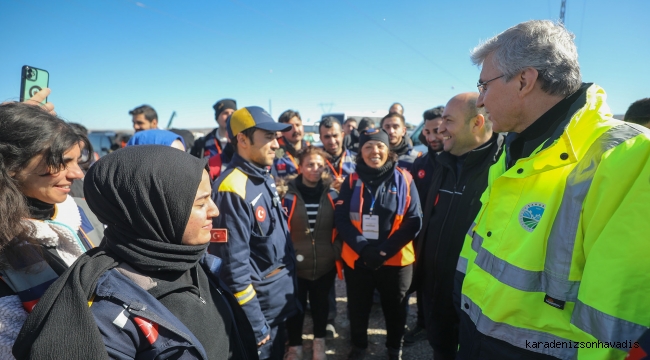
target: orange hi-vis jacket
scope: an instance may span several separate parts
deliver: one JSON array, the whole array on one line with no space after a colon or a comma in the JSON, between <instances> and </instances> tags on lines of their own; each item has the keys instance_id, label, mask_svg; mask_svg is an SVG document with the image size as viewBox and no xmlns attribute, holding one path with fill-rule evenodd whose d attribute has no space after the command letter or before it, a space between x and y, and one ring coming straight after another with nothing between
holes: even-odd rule
<instances>
[{"instance_id":1,"label":"orange hi-vis jacket","mask_svg":"<svg viewBox=\"0 0 650 360\"><path fill-rule=\"evenodd\" d=\"M386 253L387 261L382 265L389 266L406 266L415 262L414 249L412 241L417 235L421 227L421 213L418 195L410 173L396 166L394 175L376 189L376 199L356 173L350 175L341 187L335 218L337 228L344 240L341 256L346 265L353 269L361 251L367 245L374 245ZM378 240L368 240L363 237L363 222L364 208L364 197L372 197L371 212L379 216L380 231Z\"/></svg>"}]
</instances>

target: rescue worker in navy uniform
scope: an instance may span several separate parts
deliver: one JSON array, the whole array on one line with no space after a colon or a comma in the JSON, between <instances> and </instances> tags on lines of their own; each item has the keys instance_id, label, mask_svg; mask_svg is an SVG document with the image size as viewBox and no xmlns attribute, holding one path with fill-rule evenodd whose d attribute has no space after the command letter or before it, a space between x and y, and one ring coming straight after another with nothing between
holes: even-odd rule
<instances>
[{"instance_id":1,"label":"rescue worker in navy uniform","mask_svg":"<svg viewBox=\"0 0 650 360\"><path fill-rule=\"evenodd\" d=\"M284 177L299 173L299 165L297 159L297 152L309 145L309 142L303 141L304 130L301 118L299 112L292 110L286 110L279 117L278 122L288 126L286 131L283 131L282 137L277 140L280 148L276 152L276 158L273 164L273 173L274 177Z\"/></svg>"},{"instance_id":2,"label":"rescue worker in navy uniform","mask_svg":"<svg viewBox=\"0 0 650 360\"><path fill-rule=\"evenodd\" d=\"M272 165L278 145L275 132L288 130L289 126L276 123L266 111L259 107L247 107L235 111L226 122L231 142L236 151L229 166L213 185L213 198L222 215L214 219L214 235L208 251L224 260L220 276L229 287L246 313L255 333L261 359L279 359L283 357L285 340L284 321L300 310L295 294L296 275L295 270L295 256L290 237L286 219L275 184L267 168Z\"/></svg>"},{"instance_id":3,"label":"rescue worker in navy uniform","mask_svg":"<svg viewBox=\"0 0 650 360\"><path fill-rule=\"evenodd\" d=\"M368 322L375 288L379 291L382 308L386 322L387 337L386 344L389 359L401 359L402 339L406 322L406 307L404 301L412 279L412 265L415 260L412 240L416 238L421 226L421 213L418 193L410 174L397 166L397 156L389 150L389 136L382 128L363 132L360 137L361 154L357 158L356 173L347 177L342 185L335 212L335 225L344 241L341 254L344 265L347 290L352 344L354 346L347 359L363 359L368 345Z\"/></svg>"},{"instance_id":4,"label":"rescue worker in navy uniform","mask_svg":"<svg viewBox=\"0 0 650 360\"><path fill-rule=\"evenodd\" d=\"M386 131L389 136L390 146L390 150L394 152L398 155L398 166L410 172L414 161L423 154L422 153L413 149L413 146L411 141L407 135L405 119L404 116L399 113L389 113L380 121L380 127Z\"/></svg>"},{"instance_id":5,"label":"rescue worker in navy uniform","mask_svg":"<svg viewBox=\"0 0 650 360\"><path fill-rule=\"evenodd\" d=\"M454 359L458 348L458 333L459 319L452 302L453 286L457 259L463 244L466 232L481 207L479 199L487 185L487 177L490 166L495 163L501 153L503 136L492 132L491 122L486 119L484 110L476 107L477 93L464 93L453 97L447 104L442 115L443 120L438 128L438 132L443 138L444 151L437 156L435 169L431 180L424 212L423 227L416 245L416 261L412 289L423 294L424 311L428 340L434 351L434 358L438 360L447 360Z\"/></svg>"},{"instance_id":6,"label":"rescue worker in navy uniform","mask_svg":"<svg viewBox=\"0 0 650 360\"><path fill-rule=\"evenodd\" d=\"M222 99L214 104L215 117L218 127L214 129L207 135L196 140L190 151L191 154L199 158L209 158L210 176L212 180L216 179L227 166L231 160L234 153L234 149L229 141L226 123L228 118L237 108L236 100L231 99Z\"/></svg>"},{"instance_id":7,"label":"rescue worker in navy uniform","mask_svg":"<svg viewBox=\"0 0 650 360\"><path fill-rule=\"evenodd\" d=\"M428 152L414 161L412 169L412 174L414 182L419 194L421 206L425 206L426 197L431 183L436 158L443 148L442 143L442 138L438 132L438 128L442 120L442 115L444 110L444 106L440 106L427 110L423 114L423 118L424 124L420 135L420 139L423 144L427 144ZM421 291L417 291L417 319L416 326L404 335L404 345L409 346L414 344L427 338L423 304L424 300Z\"/></svg>"}]
</instances>

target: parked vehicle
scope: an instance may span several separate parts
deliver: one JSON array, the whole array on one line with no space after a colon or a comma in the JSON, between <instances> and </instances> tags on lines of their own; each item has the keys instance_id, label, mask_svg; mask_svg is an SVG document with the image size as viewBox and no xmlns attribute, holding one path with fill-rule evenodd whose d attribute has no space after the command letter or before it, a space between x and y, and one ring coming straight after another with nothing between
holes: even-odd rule
<instances>
[{"instance_id":1,"label":"parked vehicle","mask_svg":"<svg viewBox=\"0 0 650 360\"><path fill-rule=\"evenodd\" d=\"M416 127L415 128L409 135L412 142L415 150L418 151L422 152L422 154L426 154L428 150L428 148L426 144L421 142L419 138L420 135L422 131L424 125L424 121Z\"/></svg>"},{"instance_id":2,"label":"parked vehicle","mask_svg":"<svg viewBox=\"0 0 650 360\"><path fill-rule=\"evenodd\" d=\"M109 131L91 131L88 136L95 152L101 157L111 152L124 147L132 135L133 133Z\"/></svg>"}]
</instances>

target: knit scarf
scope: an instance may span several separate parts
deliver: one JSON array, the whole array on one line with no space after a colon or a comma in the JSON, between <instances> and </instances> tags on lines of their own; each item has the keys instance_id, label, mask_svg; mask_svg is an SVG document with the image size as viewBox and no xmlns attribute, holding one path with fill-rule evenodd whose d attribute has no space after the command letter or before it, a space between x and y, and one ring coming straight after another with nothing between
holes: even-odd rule
<instances>
[{"instance_id":1,"label":"knit scarf","mask_svg":"<svg viewBox=\"0 0 650 360\"><path fill-rule=\"evenodd\" d=\"M401 156L405 154L410 150L409 145L406 140L406 137L403 137L402 141L400 143L393 147L391 147L391 151L395 152L398 156Z\"/></svg>"},{"instance_id":2,"label":"knit scarf","mask_svg":"<svg viewBox=\"0 0 650 360\"><path fill-rule=\"evenodd\" d=\"M356 165L356 171L360 179L368 186L375 189L386 180L393 175L396 165L393 161L389 160L381 167L376 169L370 167L363 162Z\"/></svg>"}]
</instances>

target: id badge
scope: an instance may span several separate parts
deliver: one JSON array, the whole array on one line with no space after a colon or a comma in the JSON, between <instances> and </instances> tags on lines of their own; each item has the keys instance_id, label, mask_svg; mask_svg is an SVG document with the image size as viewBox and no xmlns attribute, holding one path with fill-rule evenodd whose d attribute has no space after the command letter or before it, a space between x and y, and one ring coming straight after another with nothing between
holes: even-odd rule
<instances>
[{"instance_id":1,"label":"id badge","mask_svg":"<svg viewBox=\"0 0 650 360\"><path fill-rule=\"evenodd\" d=\"M379 219L378 215L363 215L362 220L362 229L363 235L366 239L375 240L379 239Z\"/></svg>"}]
</instances>

